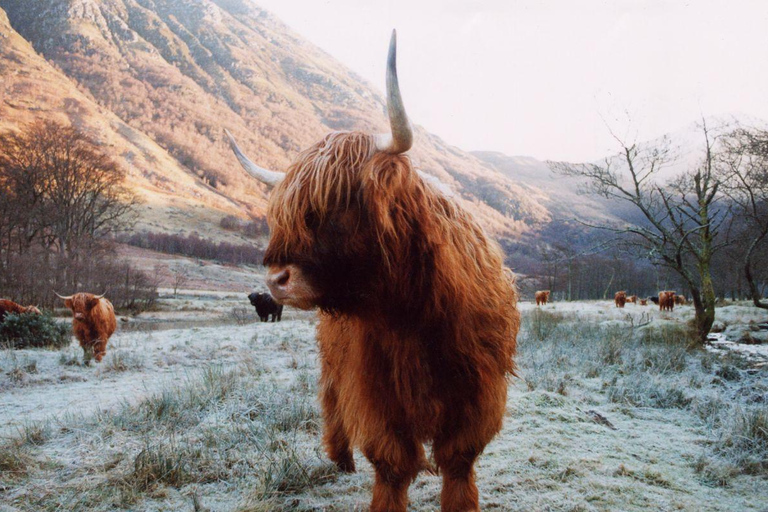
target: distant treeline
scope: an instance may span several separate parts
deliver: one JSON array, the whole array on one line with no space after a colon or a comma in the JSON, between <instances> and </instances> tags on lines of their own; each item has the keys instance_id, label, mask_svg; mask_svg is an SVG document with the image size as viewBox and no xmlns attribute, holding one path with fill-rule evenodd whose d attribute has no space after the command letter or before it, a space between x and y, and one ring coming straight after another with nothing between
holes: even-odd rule
<instances>
[{"instance_id":1,"label":"distant treeline","mask_svg":"<svg viewBox=\"0 0 768 512\"><path fill-rule=\"evenodd\" d=\"M232 231L236 231L248 237L252 238L269 237L269 228L265 218L257 218L246 221L232 215L229 215L222 218L220 222L220 227L226 230Z\"/></svg>"},{"instance_id":2,"label":"distant treeline","mask_svg":"<svg viewBox=\"0 0 768 512\"><path fill-rule=\"evenodd\" d=\"M264 254L262 249L250 244L235 244L224 242L213 242L202 238L196 233L186 235L146 232L141 232L130 234L122 234L116 237L116 241L132 246L164 253L217 261L221 263L261 265Z\"/></svg>"},{"instance_id":3,"label":"distant treeline","mask_svg":"<svg viewBox=\"0 0 768 512\"><path fill-rule=\"evenodd\" d=\"M68 295L81 291L106 294L116 307L140 311L153 306L156 296L156 284L153 277L142 272L130 263L119 259L109 239L117 230L131 226L134 197L124 186L125 172L83 133L72 127L51 121L39 121L23 127L21 131L0 132L0 295L24 304L33 304L44 307L63 306L53 291Z\"/></svg>"}]
</instances>

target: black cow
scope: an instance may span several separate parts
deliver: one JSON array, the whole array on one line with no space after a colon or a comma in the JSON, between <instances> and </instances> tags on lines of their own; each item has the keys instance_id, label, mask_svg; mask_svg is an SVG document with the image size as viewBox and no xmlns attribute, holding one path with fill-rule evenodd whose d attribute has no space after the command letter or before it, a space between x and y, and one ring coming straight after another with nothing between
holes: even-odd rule
<instances>
[{"instance_id":1,"label":"black cow","mask_svg":"<svg viewBox=\"0 0 768 512\"><path fill-rule=\"evenodd\" d=\"M254 292L247 296L249 297L250 303L254 306L259 317L262 322L268 321L268 317L271 315L271 320L272 322L281 320L283 305L277 304L269 293L258 293Z\"/></svg>"},{"instance_id":2,"label":"black cow","mask_svg":"<svg viewBox=\"0 0 768 512\"><path fill-rule=\"evenodd\" d=\"M648 300L652 301L653 303L657 305L659 304L659 300L658 296L651 296L647 298L649 299Z\"/></svg>"}]
</instances>

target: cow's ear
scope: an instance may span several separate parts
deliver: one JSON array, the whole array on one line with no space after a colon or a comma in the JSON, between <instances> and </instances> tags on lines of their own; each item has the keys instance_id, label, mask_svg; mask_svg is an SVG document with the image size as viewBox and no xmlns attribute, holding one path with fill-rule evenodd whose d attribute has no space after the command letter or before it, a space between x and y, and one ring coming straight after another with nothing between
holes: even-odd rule
<instances>
[{"instance_id":1,"label":"cow's ear","mask_svg":"<svg viewBox=\"0 0 768 512\"><path fill-rule=\"evenodd\" d=\"M72 299L66 299L65 302L65 307L72 309L73 307Z\"/></svg>"}]
</instances>

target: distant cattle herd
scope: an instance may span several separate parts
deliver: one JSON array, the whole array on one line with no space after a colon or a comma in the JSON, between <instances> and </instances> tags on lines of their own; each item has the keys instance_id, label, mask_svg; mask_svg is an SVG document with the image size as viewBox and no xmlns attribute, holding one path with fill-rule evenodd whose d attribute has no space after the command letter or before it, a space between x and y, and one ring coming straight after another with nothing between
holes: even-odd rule
<instances>
[{"instance_id":1,"label":"distant cattle herd","mask_svg":"<svg viewBox=\"0 0 768 512\"><path fill-rule=\"evenodd\" d=\"M624 308L626 304L630 303L642 306L647 306L649 301L659 306L660 311L673 311L675 305L684 305L688 302L686 296L677 294L675 291L660 291L657 296L650 296L646 298L641 298L636 295L627 295L626 290L616 291L614 298L614 303L616 308ZM550 300L550 290L535 291L534 298L537 306L546 305Z\"/></svg>"}]
</instances>

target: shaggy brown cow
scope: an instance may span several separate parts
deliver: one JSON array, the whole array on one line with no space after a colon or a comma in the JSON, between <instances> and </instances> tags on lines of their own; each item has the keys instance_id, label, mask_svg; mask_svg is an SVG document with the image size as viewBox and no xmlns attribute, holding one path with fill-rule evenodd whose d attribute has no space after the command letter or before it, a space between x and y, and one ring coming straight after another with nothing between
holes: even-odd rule
<instances>
[{"instance_id":1,"label":"shaggy brown cow","mask_svg":"<svg viewBox=\"0 0 768 512\"><path fill-rule=\"evenodd\" d=\"M642 306L646 306L648 302L648 300L646 299L640 299L640 305Z\"/></svg>"},{"instance_id":2,"label":"shaggy brown cow","mask_svg":"<svg viewBox=\"0 0 768 512\"><path fill-rule=\"evenodd\" d=\"M637 302L637 296L635 295L631 295L626 298L626 303L632 303L636 304Z\"/></svg>"},{"instance_id":3,"label":"shaggy brown cow","mask_svg":"<svg viewBox=\"0 0 768 512\"><path fill-rule=\"evenodd\" d=\"M658 297L658 302L660 311L671 311L674 309L675 301L675 291L660 291Z\"/></svg>"},{"instance_id":4,"label":"shaggy brown cow","mask_svg":"<svg viewBox=\"0 0 768 512\"><path fill-rule=\"evenodd\" d=\"M677 305L685 305L687 304L687 300L685 296L683 295L675 295L674 298L674 303Z\"/></svg>"},{"instance_id":5,"label":"shaggy brown cow","mask_svg":"<svg viewBox=\"0 0 768 512\"><path fill-rule=\"evenodd\" d=\"M84 362L89 363L92 356L99 363L106 353L107 342L116 329L117 324L113 306L103 295L95 295L88 293L79 293L69 296L58 296L65 301L65 306L73 311L73 330L75 335L84 351Z\"/></svg>"},{"instance_id":6,"label":"shaggy brown cow","mask_svg":"<svg viewBox=\"0 0 768 512\"><path fill-rule=\"evenodd\" d=\"M10 300L6 299L0 299L0 324L4 321L6 315L10 313L17 314L26 313L30 313L41 314L40 310L36 307L31 305L25 307L18 304Z\"/></svg>"},{"instance_id":7,"label":"shaggy brown cow","mask_svg":"<svg viewBox=\"0 0 768 512\"><path fill-rule=\"evenodd\" d=\"M545 305L549 302L550 290L546 290L542 291L536 291L535 293L535 297L536 305Z\"/></svg>"},{"instance_id":8,"label":"shaggy brown cow","mask_svg":"<svg viewBox=\"0 0 768 512\"><path fill-rule=\"evenodd\" d=\"M260 168L244 156L230 135L231 144L242 165L255 177L274 186L267 213L272 235L263 262L268 266L267 283L277 302L305 309L319 307L317 334L321 362L320 395L325 423L324 441L328 455L342 471L354 471L353 448L359 447L376 470L371 511L406 511L408 486L426 463L423 443L431 442L434 458L443 478L441 501L443 511L479 511L473 466L485 446L501 428L505 412L508 378L515 373L514 358L520 321L514 279L503 265L503 253L470 215L419 175L404 152L411 147L413 134L400 97L395 68L395 36L393 32L387 70L387 94L391 133L376 136L357 132L333 132L300 154L285 174Z\"/></svg>"},{"instance_id":9,"label":"shaggy brown cow","mask_svg":"<svg viewBox=\"0 0 768 512\"><path fill-rule=\"evenodd\" d=\"M615 293L615 294L614 302L615 300L615 306L619 308L624 308L625 305L627 301L626 291L619 291Z\"/></svg>"}]
</instances>

